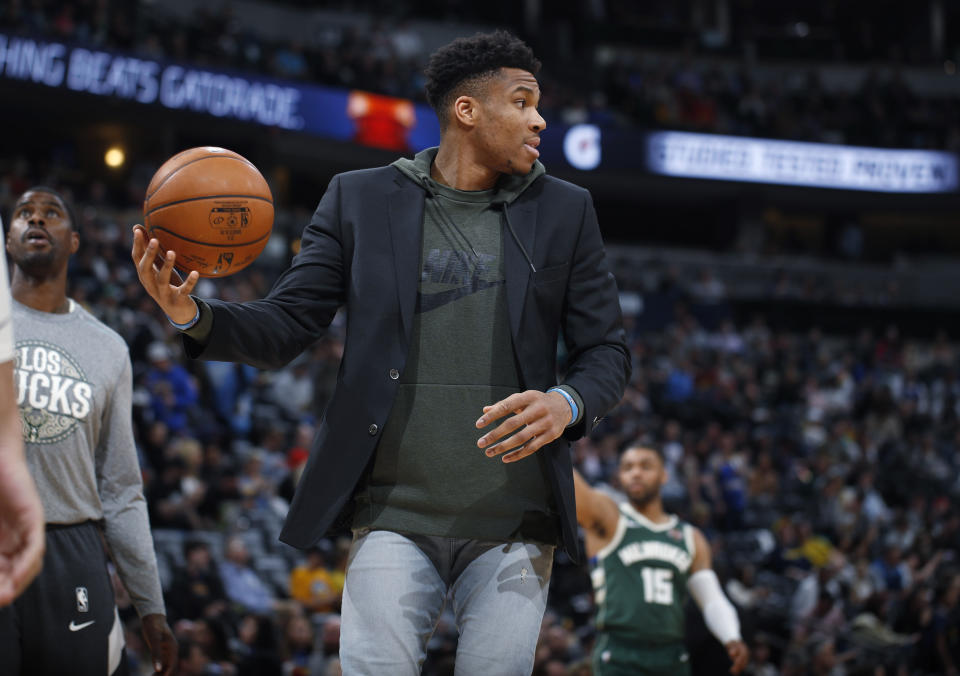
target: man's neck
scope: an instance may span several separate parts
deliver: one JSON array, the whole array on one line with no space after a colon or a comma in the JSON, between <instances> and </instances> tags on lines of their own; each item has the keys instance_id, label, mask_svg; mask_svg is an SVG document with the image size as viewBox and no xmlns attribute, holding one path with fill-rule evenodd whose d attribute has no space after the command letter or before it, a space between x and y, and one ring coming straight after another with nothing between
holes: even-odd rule
<instances>
[{"instance_id":1,"label":"man's neck","mask_svg":"<svg viewBox=\"0 0 960 676\"><path fill-rule=\"evenodd\" d=\"M458 190L469 191L487 190L494 187L501 173L491 169L478 162L472 149L466 144L448 140L447 142L441 141L437 154L431 167L431 177L439 183Z\"/></svg>"},{"instance_id":2,"label":"man's neck","mask_svg":"<svg viewBox=\"0 0 960 676\"><path fill-rule=\"evenodd\" d=\"M661 499L655 499L643 504L639 504L631 500L630 505L639 513L652 522L658 524L667 522L670 518L663 508L663 504Z\"/></svg>"},{"instance_id":3,"label":"man's neck","mask_svg":"<svg viewBox=\"0 0 960 676\"><path fill-rule=\"evenodd\" d=\"M70 305L66 293L66 277L65 273L54 278L37 279L29 276L17 269L14 273L11 289L11 296L20 303L37 311L59 314L69 313Z\"/></svg>"}]
</instances>

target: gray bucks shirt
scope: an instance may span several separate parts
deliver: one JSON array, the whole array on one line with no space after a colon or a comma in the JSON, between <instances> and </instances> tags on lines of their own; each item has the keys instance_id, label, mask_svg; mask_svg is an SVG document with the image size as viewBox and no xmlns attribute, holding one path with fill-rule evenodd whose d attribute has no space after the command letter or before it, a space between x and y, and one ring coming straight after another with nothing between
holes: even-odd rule
<instances>
[{"instance_id":1,"label":"gray bucks shirt","mask_svg":"<svg viewBox=\"0 0 960 676\"><path fill-rule=\"evenodd\" d=\"M14 300L15 376L28 463L43 504L47 524L78 524L89 520L102 521L121 578L139 614L165 613L132 429L131 410L132 375L128 349L121 337L73 302L65 315L35 311Z\"/></svg>"}]
</instances>

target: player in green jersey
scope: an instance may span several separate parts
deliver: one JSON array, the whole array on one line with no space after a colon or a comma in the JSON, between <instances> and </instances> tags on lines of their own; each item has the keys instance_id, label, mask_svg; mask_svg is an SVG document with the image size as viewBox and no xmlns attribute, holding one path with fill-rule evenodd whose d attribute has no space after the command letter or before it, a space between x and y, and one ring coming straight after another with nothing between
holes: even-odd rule
<instances>
[{"instance_id":1,"label":"player in green jersey","mask_svg":"<svg viewBox=\"0 0 960 676\"><path fill-rule=\"evenodd\" d=\"M732 663L731 673L737 674L746 666L750 653L742 640L737 612L724 595L712 567L710 546L699 530L664 511L660 492L668 477L660 451L634 445L621 454L618 477L629 502L618 505L610 495L592 488L578 472L574 472L577 520L585 531L586 547L593 569L591 573L598 607L597 620L598 637L593 656L594 676L689 675L689 660L684 644L684 604L688 590L702 610L708 629L726 648Z\"/></svg>"}]
</instances>

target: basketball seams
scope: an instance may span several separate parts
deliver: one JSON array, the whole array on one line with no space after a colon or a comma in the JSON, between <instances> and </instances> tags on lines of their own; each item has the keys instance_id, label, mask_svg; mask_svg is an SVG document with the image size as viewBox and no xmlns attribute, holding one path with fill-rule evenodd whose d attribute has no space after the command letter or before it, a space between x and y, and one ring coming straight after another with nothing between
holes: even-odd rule
<instances>
[{"instance_id":1,"label":"basketball seams","mask_svg":"<svg viewBox=\"0 0 960 676\"><path fill-rule=\"evenodd\" d=\"M230 155L218 154L209 154L188 161L178 166L165 177L152 193L148 194L145 199L145 203L149 203L152 197L177 173L184 168L194 163L207 159L227 159L239 161L246 164L255 170L259 172L256 167L249 161L242 157ZM178 156L191 151L186 150L171 158L171 161Z\"/></svg>"},{"instance_id":2,"label":"basketball seams","mask_svg":"<svg viewBox=\"0 0 960 676\"><path fill-rule=\"evenodd\" d=\"M185 237L178 233L162 226L153 226L149 228L149 234L153 234L154 231L161 231L177 239L193 244L219 249L226 249L240 247L244 247L259 243L263 240L270 237L271 232L268 232L256 239L243 242L226 244L221 242L206 242Z\"/></svg>"},{"instance_id":3,"label":"basketball seams","mask_svg":"<svg viewBox=\"0 0 960 676\"><path fill-rule=\"evenodd\" d=\"M240 194L215 194L213 195L205 195L167 202L151 208L145 212L145 218L149 219L150 215L162 209L177 205L195 201L215 199L249 199L262 201L273 206L273 201L264 197L254 195Z\"/></svg>"}]
</instances>

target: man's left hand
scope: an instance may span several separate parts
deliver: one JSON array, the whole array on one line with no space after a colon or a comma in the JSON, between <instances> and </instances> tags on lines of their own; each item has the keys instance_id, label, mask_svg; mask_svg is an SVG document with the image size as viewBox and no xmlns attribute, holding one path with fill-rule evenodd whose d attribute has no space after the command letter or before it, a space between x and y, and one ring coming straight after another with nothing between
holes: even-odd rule
<instances>
[{"instance_id":1,"label":"man's left hand","mask_svg":"<svg viewBox=\"0 0 960 676\"><path fill-rule=\"evenodd\" d=\"M749 651L746 645L743 641L736 640L725 643L725 647L729 657L733 664L730 670L732 674L739 674L747 665L749 658Z\"/></svg>"},{"instance_id":2,"label":"man's left hand","mask_svg":"<svg viewBox=\"0 0 960 676\"><path fill-rule=\"evenodd\" d=\"M555 391L547 393L535 390L528 390L510 396L494 404L483 407L483 414L476 423L477 428L483 428L508 415L514 414L478 440L478 446L486 451L487 456L492 457L513 450L502 458L503 462L514 462L532 454L561 435L572 417L571 407L563 396Z\"/></svg>"},{"instance_id":3,"label":"man's left hand","mask_svg":"<svg viewBox=\"0 0 960 676\"><path fill-rule=\"evenodd\" d=\"M165 615L159 614L149 614L142 618L143 635L150 649L155 673L165 676L172 676L175 670L178 656L178 648L176 639L167 623Z\"/></svg>"}]
</instances>

